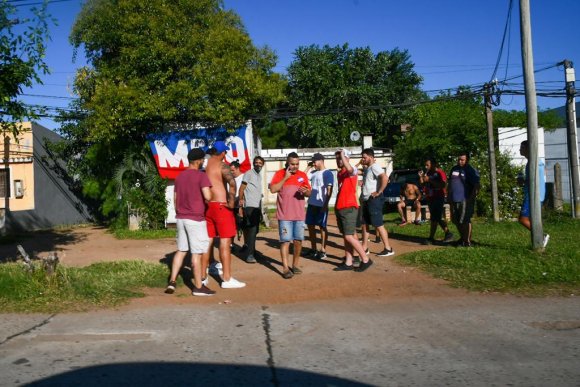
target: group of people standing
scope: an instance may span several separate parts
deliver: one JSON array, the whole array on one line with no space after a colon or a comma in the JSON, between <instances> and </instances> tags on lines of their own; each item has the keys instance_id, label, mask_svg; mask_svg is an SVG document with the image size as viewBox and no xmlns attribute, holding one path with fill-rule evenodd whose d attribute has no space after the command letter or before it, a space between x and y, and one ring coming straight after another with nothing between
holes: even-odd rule
<instances>
[{"instance_id":1,"label":"group of people standing","mask_svg":"<svg viewBox=\"0 0 580 387\"><path fill-rule=\"evenodd\" d=\"M209 158L203 171L206 154L201 148L192 149L188 154L189 166L175 180L174 200L177 223L177 248L166 293L174 293L177 279L187 252L191 251L194 280L193 296L206 296L216 294L208 288L209 273L222 276L221 287L225 289L243 288L246 284L235 279L231 272L231 258L232 240L241 227L244 237L247 263L256 263L261 254L256 251L256 238L262 218L262 173L264 159L258 156L253 159L253 169L241 174L238 161L227 164L224 160L229 147L218 140L208 151ZM325 259L328 236L327 224L330 200L335 186L333 173L325 167L325 158L320 152L313 155L304 171L299 170L300 160L298 153L292 152L287 155L285 167L275 173L268 186L270 192L277 195L276 217L278 222L283 279L289 279L302 272L299 266L306 227L312 248L304 257L321 260ZM370 225L374 228L384 247L375 256L386 257L396 254L389 243L389 236L383 222L384 191L388 182L385 170L376 163L373 148L364 149L359 163L352 165L349 150L342 148L335 152L337 171L337 193L335 207L337 225L344 242L344 260L334 270L363 272L373 264L368 247ZM457 226L460 236L455 244L470 247L475 199L480 190L479 173L469 164L470 154L461 151L448 177L437 165L436 160L431 157L425 161L425 170L419 170L420 187L410 184L402 186L399 207L402 219L401 225L408 224L403 211L406 206L412 206L420 213L420 199L424 193L430 215L430 234L423 244L432 244L439 225L445 233L443 242L451 242L454 238L443 215L445 202L449 204L453 223ZM529 196L527 192L519 222L529 228ZM220 262L215 261L212 256L215 237L219 239ZM522 144L521 153L527 157L527 141ZM356 230L359 225L362 231L362 241L358 238ZM317 241L317 227L320 231L320 245ZM527 169L523 185L527 182ZM417 216L414 223L419 224Z\"/></svg>"}]
</instances>

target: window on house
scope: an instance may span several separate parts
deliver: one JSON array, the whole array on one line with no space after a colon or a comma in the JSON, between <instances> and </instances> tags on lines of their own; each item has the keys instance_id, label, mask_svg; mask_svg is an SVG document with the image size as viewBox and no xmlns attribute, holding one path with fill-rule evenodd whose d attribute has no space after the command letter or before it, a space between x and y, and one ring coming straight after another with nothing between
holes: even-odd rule
<instances>
[{"instance_id":1,"label":"window on house","mask_svg":"<svg viewBox=\"0 0 580 387\"><path fill-rule=\"evenodd\" d=\"M10 197L10 177L9 172L11 171L7 168L3 169L0 169L0 198L5 198Z\"/></svg>"}]
</instances>

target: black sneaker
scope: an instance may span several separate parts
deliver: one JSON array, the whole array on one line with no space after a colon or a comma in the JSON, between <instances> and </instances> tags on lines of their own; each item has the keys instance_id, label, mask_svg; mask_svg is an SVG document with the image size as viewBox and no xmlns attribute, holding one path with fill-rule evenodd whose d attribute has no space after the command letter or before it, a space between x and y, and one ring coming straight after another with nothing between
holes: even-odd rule
<instances>
[{"instance_id":1,"label":"black sneaker","mask_svg":"<svg viewBox=\"0 0 580 387\"><path fill-rule=\"evenodd\" d=\"M450 232L446 233L442 242L447 243L452 242L454 237L454 234Z\"/></svg>"},{"instance_id":2,"label":"black sneaker","mask_svg":"<svg viewBox=\"0 0 580 387\"><path fill-rule=\"evenodd\" d=\"M169 281L165 291L166 294L173 294L176 288L176 281Z\"/></svg>"},{"instance_id":3,"label":"black sneaker","mask_svg":"<svg viewBox=\"0 0 580 387\"><path fill-rule=\"evenodd\" d=\"M255 263L257 262L255 257L254 256L250 254L250 256L249 254L245 261L248 263Z\"/></svg>"},{"instance_id":4,"label":"black sneaker","mask_svg":"<svg viewBox=\"0 0 580 387\"><path fill-rule=\"evenodd\" d=\"M317 258L317 257L318 254L316 250L310 249L308 252L304 253L303 252L303 257L308 258L312 258L310 259Z\"/></svg>"},{"instance_id":5,"label":"black sneaker","mask_svg":"<svg viewBox=\"0 0 580 387\"><path fill-rule=\"evenodd\" d=\"M194 286L194 289L192 293L193 296L211 296L216 294L216 291L214 291L210 289L204 285L200 288L199 289Z\"/></svg>"},{"instance_id":6,"label":"black sneaker","mask_svg":"<svg viewBox=\"0 0 580 387\"><path fill-rule=\"evenodd\" d=\"M326 259L327 257L326 252L322 251L318 251L315 256L317 259L322 260Z\"/></svg>"},{"instance_id":7,"label":"black sneaker","mask_svg":"<svg viewBox=\"0 0 580 387\"><path fill-rule=\"evenodd\" d=\"M368 269L373 263L373 262L370 258L369 261L365 263L363 261L358 268L354 269L357 272L362 272Z\"/></svg>"},{"instance_id":8,"label":"black sneaker","mask_svg":"<svg viewBox=\"0 0 580 387\"><path fill-rule=\"evenodd\" d=\"M351 271L354 269L353 265L347 265L346 262L344 262L338 266L337 267L332 270L334 271Z\"/></svg>"},{"instance_id":9,"label":"black sneaker","mask_svg":"<svg viewBox=\"0 0 580 387\"><path fill-rule=\"evenodd\" d=\"M379 257L386 257L391 256L395 254L393 249L391 248L390 250L386 249L385 248L382 252L375 254Z\"/></svg>"}]
</instances>

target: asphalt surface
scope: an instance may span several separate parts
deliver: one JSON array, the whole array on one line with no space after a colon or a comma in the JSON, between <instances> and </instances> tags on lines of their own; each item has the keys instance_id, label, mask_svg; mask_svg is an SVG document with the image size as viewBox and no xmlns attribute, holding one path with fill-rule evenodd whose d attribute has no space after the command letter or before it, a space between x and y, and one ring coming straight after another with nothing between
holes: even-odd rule
<instances>
[{"instance_id":1,"label":"asphalt surface","mask_svg":"<svg viewBox=\"0 0 580 387\"><path fill-rule=\"evenodd\" d=\"M167 306L57 315L22 315L0 314L0 385L69 386L310 386L580 386L580 301L579 297L561 298L521 298L509 296L472 294L467 296L436 298L425 297L389 299L358 298L276 305L226 305L217 297L213 306L198 306L193 297L190 305Z\"/></svg>"}]
</instances>

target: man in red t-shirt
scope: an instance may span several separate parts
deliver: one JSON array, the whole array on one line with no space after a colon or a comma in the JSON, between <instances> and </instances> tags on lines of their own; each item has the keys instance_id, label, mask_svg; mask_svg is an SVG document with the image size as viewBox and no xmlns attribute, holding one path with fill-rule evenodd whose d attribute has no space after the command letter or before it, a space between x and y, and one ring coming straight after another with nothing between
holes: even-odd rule
<instances>
[{"instance_id":1,"label":"man in red t-shirt","mask_svg":"<svg viewBox=\"0 0 580 387\"><path fill-rule=\"evenodd\" d=\"M358 169L350 164L350 151L342 149L335 153L338 171L337 175L338 185L338 192L335 207L335 211L339 230L343 235L345 250L345 261L333 271L338 271L353 270L353 252L356 250L362 260L360 266L354 270L362 272L372 265L373 261L369 258L360 242L356 236L356 225L359 206L356 195L358 179Z\"/></svg>"},{"instance_id":2,"label":"man in red t-shirt","mask_svg":"<svg viewBox=\"0 0 580 387\"><path fill-rule=\"evenodd\" d=\"M442 218L445 199L445 188L447 180L445 172L440 169L437 169L435 159L429 156L425 165L426 173L422 170L418 171L421 183L425 188L425 196L430 214L430 237L422 243L428 245L433 243L438 223L446 234L442 242L448 242L452 241L454 236L449 229L446 221Z\"/></svg>"},{"instance_id":3,"label":"man in red t-shirt","mask_svg":"<svg viewBox=\"0 0 580 387\"><path fill-rule=\"evenodd\" d=\"M297 153L291 152L287 157L286 165L285 169L279 170L272 179L269 185L270 193L278 193L277 200L277 212L276 216L279 224L279 232L281 243L280 249L283 267L283 278L288 279L292 278L294 274L299 274L303 271L299 270L298 264L302 248L302 242L304 238L305 215L305 197L309 197L311 193L311 188L306 174L298 169L300 161ZM289 244L293 240L293 263L291 269L288 264Z\"/></svg>"},{"instance_id":4,"label":"man in red t-shirt","mask_svg":"<svg viewBox=\"0 0 580 387\"><path fill-rule=\"evenodd\" d=\"M202 277L201 256L208 248L210 241L207 230L205 215L206 201L210 201L212 197L210 189L212 185L207 175L200 170L206 153L201 148L194 148L188 154L189 167L177 176L174 187L174 204L176 212L177 230L177 251L173 259L170 279L165 293L171 294L175 292L177 276L180 270L187 251L192 253L192 264L194 271L194 283L193 296L209 296L216 293L202 284Z\"/></svg>"}]
</instances>

